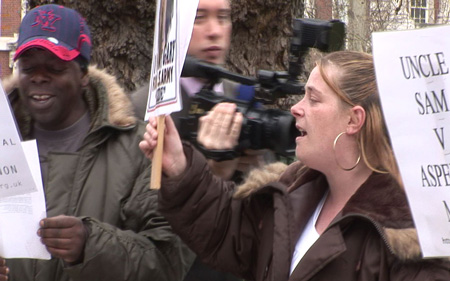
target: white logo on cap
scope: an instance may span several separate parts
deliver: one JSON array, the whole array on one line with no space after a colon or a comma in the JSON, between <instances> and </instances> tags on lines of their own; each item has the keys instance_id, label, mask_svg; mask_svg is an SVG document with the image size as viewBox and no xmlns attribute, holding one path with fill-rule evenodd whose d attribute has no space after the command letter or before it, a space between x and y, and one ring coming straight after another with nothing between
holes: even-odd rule
<instances>
[{"instance_id":1,"label":"white logo on cap","mask_svg":"<svg viewBox=\"0 0 450 281\"><path fill-rule=\"evenodd\" d=\"M55 44L59 44L59 42L56 38L52 37L48 37L47 40Z\"/></svg>"}]
</instances>

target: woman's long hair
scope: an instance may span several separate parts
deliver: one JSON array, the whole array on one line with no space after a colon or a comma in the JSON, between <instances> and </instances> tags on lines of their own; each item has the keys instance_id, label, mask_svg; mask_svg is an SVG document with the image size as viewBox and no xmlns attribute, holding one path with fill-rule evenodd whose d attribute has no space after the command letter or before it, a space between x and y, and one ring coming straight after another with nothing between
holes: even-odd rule
<instances>
[{"instance_id":1,"label":"woman's long hair","mask_svg":"<svg viewBox=\"0 0 450 281\"><path fill-rule=\"evenodd\" d=\"M371 170L382 173L390 173L401 183L398 167L391 146L389 137L381 108L379 95L376 82L374 65L372 56L366 53L351 51L339 51L328 54L317 61L317 65L324 80L327 84L341 99L346 104L352 106L359 105L363 107L366 113L366 119L357 137L357 141L361 150L362 159ZM327 74L330 67L337 69L331 76Z\"/></svg>"}]
</instances>

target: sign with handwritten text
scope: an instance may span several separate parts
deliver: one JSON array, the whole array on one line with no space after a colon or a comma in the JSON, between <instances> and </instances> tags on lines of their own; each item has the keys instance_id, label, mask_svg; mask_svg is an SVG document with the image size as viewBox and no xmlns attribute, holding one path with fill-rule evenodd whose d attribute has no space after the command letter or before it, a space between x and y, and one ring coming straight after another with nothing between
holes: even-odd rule
<instances>
[{"instance_id":1,"label":"sign with handwritten text","mask_svg":"<svg viewBox=\"0 0 450 281\"><path fill-rule=\"evenodd\" d=\"M34 181L22 147L22 145L9 104L7 97L2 87L0 87L0 198L4 197L29 193L37 191L37 189Z\"/></svg>"},{"instance_id":2,"label":"sign with handwritten text","mask_svg":"<svg viewBox=\"0 0 450 281\"><path fill-rule=\"evenodd\" d=\"M198 0L158 0L155 22L155 30L153 44L153 53L150 80L150 86L146 112L145 121L151 116L167 114L181 110L182 104L179 86L179 81L185 58L189 44L198 4Z\"/></svg>"},{"instance_id":3,"label":"sign with handwritten text","mask_svg":"<svg viewBox=\"0 0 450 281\"><path fill-rule=\"evenodd\" d=\"M373 51L377 80L383 111L394 151L409 201L424 257L435 257L450 256L450 94L450 36L442 36L450 33L450 26L441 26L415 30L373 33Z\"/></svg>"}]
</instances>

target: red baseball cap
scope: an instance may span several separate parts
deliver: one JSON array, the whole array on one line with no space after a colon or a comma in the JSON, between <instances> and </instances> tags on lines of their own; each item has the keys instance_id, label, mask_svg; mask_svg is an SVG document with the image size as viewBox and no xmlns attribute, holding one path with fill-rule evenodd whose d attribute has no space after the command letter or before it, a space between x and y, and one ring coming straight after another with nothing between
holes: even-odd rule
<instances>
[{"instance_id":1,"label":"red baseball cap","mask_svg":"<svg viewBox=\"0 0 450 281\"><path fill-rule=\"evenodd\" d=\"M36 7L28 12L21 23L19 31L18 46L13 59L16 60L27 50L33 48L43 48L51 52L63 60L70 61L74 59L80 55L89 62L92 44L91 43L91 37L89 28L85 20L79 13L72 9L59 5L49 4Z\"/></svg>"}]
</instances>

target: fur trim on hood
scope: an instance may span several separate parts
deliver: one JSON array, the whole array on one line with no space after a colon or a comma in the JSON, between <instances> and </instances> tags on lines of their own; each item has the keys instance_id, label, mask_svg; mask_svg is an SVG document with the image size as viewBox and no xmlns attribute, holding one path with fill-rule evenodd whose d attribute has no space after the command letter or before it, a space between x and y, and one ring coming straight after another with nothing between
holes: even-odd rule
<instances>
[{"instance_id":1,"label":"fur trim on hood","mask_svg":"<svg viewBox=\"0 0 450 281\"><path fill-rule=\"evenodd\" d=\"M129 98L121 86L117 82L116 78L108 73L104 70L100 70L94 66L90 66L89 69L90 82L93 84L97 84L105 86L108 94L108 119L111 124L117 126L129 126L135 124L137 119L135 117L132 104Z\"/></svg>"},{"instance_id":2,"label":"fur trim on hood","mask_svg":"<svg viewBox=\"0 0 450 281\"><path fill-rule=\"evenodd\" d=\"M418 236L416 229L412 228L406 229L397 229L385 228L384 230L387 241L393 253L397 256L402 260L410 260L419 259L422 257L422 253L420 247Z\"/></svg>"},{"instance_id":3,"label":"fur trim on hood","mask_svg":"<svg viewBox=\"0 0 450 281\"><path fill-rule=\"evenodd\" d=\"M285 171L288 166L284 163L280 162L276 162L271 164L266 165L261 168L252 170L244 180L244 183L238 186L235 193L234 193L233 197L237 199L242 199L247 197L255 191L259 189L269 183L278 180L281 174Z\"/></svg>"},{"instance_id":4,"label":"fur trim on hood","mask_svg":"<svg viewBox=\"0 0 450 281\"><path fill-rule=\"evenodd\" d=\"M89 87L92 89L96 89L103 88L107 94L108 105L103 105L108 108L108 121L112 126L126 127L135 124L137 119L134 114L132 105L127 95L122 88L117 82L115 77L107 73L106 70L101 70L93 66L89 66L88 72L89 80ZM15 75L5 78L2 82L6 94L10 94L18 88L19 78L16 70ZM101 98L96 102L92 98L87 95L85 97L91 111L97 106L101 108L103 107ZM16 112L16 117L19 122L29 120L28 116L18 116ZM95 107L94 103L99 103Z\"/></svg>"}]
</instances>

